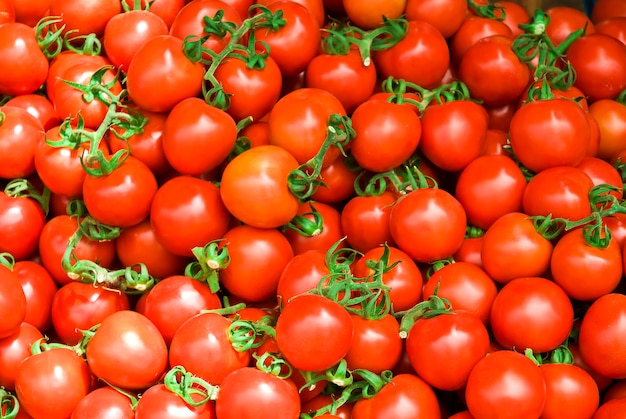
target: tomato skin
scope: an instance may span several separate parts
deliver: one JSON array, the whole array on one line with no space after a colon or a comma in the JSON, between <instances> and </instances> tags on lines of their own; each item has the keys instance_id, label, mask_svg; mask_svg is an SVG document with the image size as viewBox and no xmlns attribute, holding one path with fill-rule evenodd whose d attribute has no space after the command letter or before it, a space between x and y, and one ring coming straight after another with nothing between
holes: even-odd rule
<instances>
[{"instance_id":1,"label":"tomato skin","mask_svg":"<svg viewBox=\"0 0 626 419\"><path fill-rule=\"evenodd\" d=\"M530 348L536 353L551 351L564 342L573 327L574 317L573 307L567 294L557 285L548 279L535 277L513 279L502 287L494 300L491 312L491 328L497 342L505 348L520 350Z\"/></svg>"},{"instance_id":2,"label":"tomato skin","mask_svg":"<svg viewBox=\"0 0 626 419\"><path fill-rule=\"evenodd\" d=\"M578 366L567 364L554 364L548 363L540 366L546 385L546 402L541 417L547 419L553 419L565 417L574 419L578 418L582 419L592 417L599 404L599 393L597 385L591 376L584 370Z\"/></svg>"},{"instance_id":3,"label":"tomato skin","mask_svg":"<svg viewBox=\"0 0 626 419\"><path fill-rule=\"evenodd\" d=\"M137 404L133 418L136 419L215 419L215 404L212 400L197 406L192 406L188 403L176 393L167 388L165 384L157 384L152 386L143 393ZM192 393L190 397L196 402L200 402L202 396Z\"/></svg>"},{"instance_id":4,"label":"tomato skin","mask_svg":"<svg viewBox=\"0 0 626 419\"><path fill-rule=\"evenodd\" d=\"M46 222L46 216L41 207L35 200L27 197L13 197L9 196L4 192L0 190L0 251L10 253L16 261L27 259L37 251L39 238Z\"/></svg>"},{"instance_id":5,"label":"tomato skin","mask_svg":"<svg viewBox=\"0 0 626 419\"><path fill-rule=\"evenodd\" d=\"M305 251L312 250L318 250L325 253L335 244L344 237L341 227L341 214L336 208L328 204L312 201L300 203L298 214L309 220L313 221L313 217L310 213L314 210L320 214L323 220L320 233L309 236L301 234L294 229L288 228L283 233L290 243L293 250L294 254L299 254Z\"/></svg>"},{"instance_id":6,"label":"tomato skin","mask_svg":"<svg viewBox=\"0 0 626 419\"><path fill-rule=\"evenodd\" d=\"M44 139L43 125L25 109L5 105L0 107L0 114L4 118L0 122L0 178L11 179L28 177L35 172L34 155L37 144Z\"/></svg>"},{"instance_id":7,"label":"tomato skin","mask_svg":"<svg viewBox=\"0 0 626 419\"><path fill-rule=\"evenodd\" d=\"M527 214L520 212L513 212L502 216L495 221L484 234L481 255L484 270L497 282L504 284L515 278L541 276L546 273L549 268L553 247L552 243L539 234Z\"/></svg>"},{"instance_id":8,"label":"tomato skin","mask_svg":"<svg viewBox=\"0 0 626 419\"><path fill-rule=\"evenodd\" d=\"M329 204L339 203L349 199L354 195L354 183L360 171L351 170L348 166L346 158L341 155L333 161L324 167L323 167L320 174L320 178L324 180L324 185L320 185L311 197L313 200Z\"/></svg>"},{"instance_id":9,"label":"tomato skin","mask_svg":"<svg viewBox=\"0 0 626 419\"><path fill-rule=\"evenodd\" d=\"M185 0L156 0L152 1L148 0L140 0L141 9L145 9L149 4L149 11L158 15L164 20L168 27L170 27L175 17L185 4ZM132 10L134 2L131 0L122 0L123 4Z\"/></svg>"},{"instance_id":10,"label":"tomato skin","mask_svg":"<svg viewBox=\"0 0 626 419\"><path fill-rule=\"evenodd\" d=\"M94 64L96 68L113 65L112 64L109 59L102 55L81 54L77 52L69 50L64 50L54 57L50 63L45 83L45 89L47 96L50 100L55 97L56 86L60 83L64 83L61 81L61 75L68 69L75 65L87 62Z\"/></svg>"},{"instance_id":11,"label":"tomato skin","mask_svg":"<svg viewBox=\"0 0 626 419\"><path fill-rule=\"evenodd\" d=\"M20 282L16 274L8 267L4 265L0 267L0 293L1 305L0 305L3 321L0 327L0 338L4 338L13 334L19 330L21 324L24 320L26 315L27 305L26 297Z\"/></svg>"},{"instance_id":12,"label":"tomato skin","mask_svg":"<svg viewBox=\"0 0 626 419\"><path fill-rule=\"evenodd\" d=\"M450 45L450 51L453 62L459 64L461 60L469 48L474 45L481 39L494 35L512 36L512 31L505 22L498 20L485 17L475 16L470 16L463 21L456 32L452 36L449 41Z\"/></svg>"},{"instance_id":13,"label":"tomato skin","mask_svg":"<svg viewBox=\"0 0 626 419\"><path fill-rule=\"evenodd\" d=\"M10 22L0 25L0 53L4 58L0 67L0 94L15 96L34 92L45 82L49 67L48 59L44 56L37 43L34 28L19 22Z\"/></svg>"},{"instance_id":14,"label":"tomato skin","mask_svg":"<svg viewBox=\"0 0 626 419\"><path fill-rule=\"evenodd\" d=\"M188 257L192 256L192 248L198 246L204 246L210 242L221 238L228 228L230 216L220 198L220 190L212 183L201 179L188 176L176 176L161 185L154 197L150 211L150 221L154 230L155 237L165 249L177 255Z\"/></svg>"},{"instance_id":15,"label":"tomato skin","mask_svg":"<svg viewBox=\"0 0 626 419\"><path fill-rule=\"evenodd\" d=\"M222 175L220 187L220 192L224 205L233 216L244 223L254 227L263 228L276 228L288 223L297 213L299 202L289 189L287 181L290 172L298 167L298 162L294 156L284 149L275 145L265 145L249 149L240 154L227 164Z\"/></svg>"},{"instance_id":16,"label":"tomato skin","mask_svg":"<svg viewBox=\"0 0 626 419\"><path fill-rule=\"evenodd\" d=\"M367 319L359 315L351 314L354 328L354 333L351 346L345 357L349 370L360 369L366 369L377 374L379 374L386 370L391 370L397 363L401 356L403 348L402 340L399 334L399 324L393 315L388 314L381 319ZM384 353L385 357L379 357L380 353Z\"/></svg>"},{"instance_id":17,"label":"tomato skin","mask_svg":"<svg viewBox=\"0 0 626 419\"><path fill-rule=\"evenodd\" d=\"M24 321L36 327L41 331L47 331L51 326L51 308L54 296L58 288L56 283L48 271L40 263L29 260L17 261L13 268L22 286L26 299L26 315Z\"/></svg>"},{"instance_id":18,"label":"tomato skin","mask_svg":"<svg viewBox=\"0 0 626 419\"><path fill-rule=\"evenodd\" d=\"M576 166L585 156L590 143L591 133L588 121L584 111L576 102L566 99L553 99L528 102L514 113L510 126L510 139L511 147L522 164L534 172L539 172L547 168L559 166ZM544 138L554 138L547 146Z\"/></svg>"},{"instance_id":19,"label":"tomato skin","mask_svg":"<svg viewBox=\"0 0 626 419\"><path fill-rule=\"evenodd\" d=\"M489 354L477 363L470 373L465 391L465 397L469 412L477 419L492 417L497 417L506 411L510 418L523 418L540 417L546 398L546 389L542 373L534 363L522 353L508 350L501 350Z\"/></svg>"},{"instance_id":20,"label":"tomato skin","mask_svg":"<svg viewBox=\"0 0 626 419\"><path fill-rule=\"evenodd\" d=\"M220 394L216 403L216 412L218 419L298 419L300 412L300 403L298 391L293 383L288 379L282 379L252 367L245 367L232 372L225 377L220 388Z\"/></svg>"},{"instance_id":21,"label":"tomato skin","mask_svg":"<svg viewBox=\"0 0 626 419\"><path fill-rule=\"evenodd\" d=\"M460 203L449 193L442 189L434 188L426 188L409 192L398 200L391 210L389 222L391 235L398 247L418 262L431 262L449 257L457 251L463 240L467 223L465 211ZM430 243L427 247L421 244Z\"/></svg>"},{"instance_id":22,"label":"tomato skin","mask_svg":"<svg viewBox=\"0 0 626 419\"><path fill-rule=\"evenodd\" d=\"M250 351L239 352L234 349L228 337L228 329L232 321L216 313L205 312L192 317L180 326L173 335L169 352L169 365L181 365L188 371L202 378L215 385L221 384L225 377L235 370L248 366L251 358Z\"/></svg>"},{"instance_id":23,"label":"tomato skin","mask_svg":"<svg viewBox=\"0 0 626 419\"><path fill-rule=\"evenodd\" d=\"M594 118L598 125L600 133L600 140L598 148L597 157L607 161L611 161L615 154L626 147L626 143L624 140L626 133L626 106L614 100L608 99L603 99L594 102L589 105L589 112Z\"/></svg>"},{"instance_id":24,"label":"tomato skin","mask_svg":"<svg viewBox=\"0 0 626 419\"><path fill-rule=\"evenodd\" d=\"M120 310L105 317L87 345L86 358L90 369L95 376L107 382L111 385L130 390L136 390L145 389L156 383L166 369L168 356L166 344L156 326L146 317L134 311L128 310Z\"/></svg>"},{"instance_id":25,"label":"tomato skin","mask_svg":"<svg viewBox=\"0 0 626 419\"><path fill-rule=\"evenodd\" d=\"M409 331L406 341L406 349L411 364L416 373L429 384L438 389L450 391L463 389L473 366L488 353L490 342L488 331L481 319L473 314L462 311L457 311L449 314L441 314L431 318L419 318ZM444 371L437 365L447 365Z\"/></svg>"},{"instance_id":26,"label":"tomato skin","mask_svg":"<svg viewBox=\"0 0 626 419\"><path fill-rule=\"evenodd\" d=\"M138 49L129 65L127 73L127 88L130 99L141 108L155 112L165 112L170 110L181 100L190 97L195 97L200 94L204 72L204 67L200 62L192 63L183 53L183 41L171 35L161 35L151 39Z\"/></svg>"},{"instance_id":27,"label":"tomato skin","mask_svg":"<svg viewBox=\"0 0 626 419\"><path fill-rule=\"evenodd\" d=\"M362 29L369 30L379 27L383 25L383 16L391 19L395 19L399 17L403 14L407 0L395 0L391 1L375 0L369 0L362 2L351 0L342 0L343 7L348 17L354 24Z\"/></svg>"},{"instance_id":28,"label":"tomato skin","mask_svg":"<svg viewBox=\"0 0 626 419\"><path fill-rule=\"evenodd\" d=\"M120 419L134 419L135 415L130 398L119 391L109 386L103 386L93 390L79 401L72 413L71 419L80 419L86 417L90 417L93 419L105 419L110 417L114 417Z\"/></svg>"},{"instance_id":29,"label":"tomato skin","mask_svg":"<svg viewBox=\"0 0 626 419\"><path fill-rule=\"evenodd\" d=\"M624 28L624 24L626 21L626 16L617 16L605 20L595 25L596 32L606 34L611 36L617 39L621 42L626 45L626 31Z\"/></svg>"},{"instance_id":30,"label":"tomato skin","mask_svg":"<svg viewBox=\"0 0 626 419\"><path fill-rule=\"evenodd\" d=\"M325 275L329 274L330 270L326 264L326 254L317 250L309 250L294 256L285 266L280 276L277 287L278 302L285 302L298 295L315 289Z\"/></svg>"},{"instance_id":31,"label":"tomato skin","mask_svg":"<svg viewBox=\"0 0 626 419\"><path fill-rule=\"evenodd\" d=\"M5 106L13 106L22 108L26 110L37 119L39 120L46 131L60 124L61 122L56 113L53 105L49 99L43 95L34 93L30 94L23 94L15 96L7 101L6 101Z\"/></svg>"},{"instance_id":32,"label":"tomato skin","mask_svg":"<svg viewBox=\"0 0 626 419\"><path fill-rule=\"evenodd\" d=\"M626 310L626 296L615 293L610 293L600 297L593 302L582 318L579 337L579 347L582 358L593 370L608 378L621 379L626 377L626 364L620 354L626 346L624 329L626 325L624 321Z\"/></svg>"},{"instance_id":33,"label":"tomato skin","mask_svg":"<svg viewBox=\"0 0 626 419\"><path fill-rule=\"evenodd\" d=\"M87 35L91 33L101 36L108 21L114 16L122 12L121 2L117 0L90 0L86 1L66 0L50 0L50 15L55 16L62 16L62 24L66 26L65 31L73 30L77 31L72 35Z\"/></svg>"},{"instance_id":34,"label":"tomato skin","mask_svg":"<svg viewBox=\"0 0 626 419\"><path fill-rule=\"evenodd\" d=\"M453 35L458 29L464 21L468 8L466 1L458 0L452 1L430 0L426 1L412 0L407 0L405 10L407 20L424 20L436 27L446 39Z\"/></svg>"},{"instance_id":35,"label":"tomato skin","mask_svg":"<svg viewBox=\"0 0 626 419\"><path fill-rule=\"evenodd\" d=\"M527 184L526 178L513 159L505 155L485 155L477 158L468 164L459 174L455 188L455 196L463 206L466 212L469 224L485 230L498 218L507 213L522 210L522 197ZM483 205L488 200L489 206Z\"/></svg>"},{"instance_id":36,"label":"tomato skin","mask_svg":"<svg viewBox=\"0 0 626 419\"><path fill-rule=\"evenodd\" d=\"M390 230L389 219L392 208L396 200L396 195L392 192L386 191L381 194L373 196L356 196L347 201L342 210L340 218L342 230L346 237L350 247L358 251L363 253L378 246L383 243L394 244Z\"/></svg>"},{"instance_id":37,"label":"tomato skin","mask_svg":"<svg viewBox=\"0 0 626 419\"><path fill-rule=\"evenodd\" d=\"M34 343L43 337L42 333L34 326L26 322L22 322L18 330L14 333L0 339L0 386L9 391L13 391L15 387L16 372L20 363L32 354L31 348Z\"/></svg>"},{"instance_id":38,"label":"tomato skin","mask_svg":"<svg viewBox=\"0 0 626 419\"><path fill-rule=\"evenodd\" d=\"M618 398L620 399L611 400L600 405L600 406L591 419L609 419L613 418L618 417L623 414L624 410L626 407L626 398Z\"/></svg>"},{"instance_id":39,"label":"tomato skin","mask_svg":"<svg viewBox=\"0 0 626 419\"><path fill-rule=\"evenodd\" d=\"M612 191L611 195L615 196L618 200L621 200L623 196L622 183L621 176L614 166L608 162L597 157L587 156L576 166L583 170L592 180L594 187L603 184L608 184L616 187L617 191Z\"/></svg>"},{"instance_id":40,"label":"tomato skin","mask_svg":"<svg viewBox=\"0 0 626 419\"><path fill-rule=\"evenodd\" d=\"M237 136L237 129L236 124L232 117L222 110L210 105L200 98L193 97L182 100L173 107L168 114L165 123L162 142L165 156L170 164L178 173L188 175L197 176L217 168L226 158L234 147Z\"/></svg>"},{"instance_id":41,"label":"tomato skin","mask_svg":"<svg viewBox=\"0 0 626 419\"><path fill-rule=\"evenodd\" d=\"M580 29L584 30L585 36L595 32L595 28L590 18L582 11L569 6L555 6L547 9L545 12L550 18L550 23L546 27L545 33L555 46L558 46L573 32Z\"/></svg>"},{"instance_id":42,"label":"tomato skin","mask_svg":"<svg viewBox=\"0 0 626 419\"><path fill-rule=\"evenodd\" d=\"M385 418L406 419L412 418L437 419L441 418L440 406L432 387L416 375L410 374L398 374L373 397L360 399L356 402L352 411L351 419L362 419Z\"/></svg>"},{"instance_id":43,"label":"tomato skin","mask_svg":"<svg viewBox=\"0 0 626 419\"><path fill-rule=\"evenodd\" d=\"M353 339L354 327L349 313L338 303L319 295L311 294L303 294L292 299L283 308L279 316L275 327L276 333L276 341L281 352L294 367L304 371L322 371L335 365L345 356L349 349Z\"/></svg>"},{"instance_id":44,"label":"tomato skin","mask_svg":"<svg viewBox=\"0 0 626 419\"><path fill-rule=\"evenodd\" d=\"M15 384L15 392L18 398L21 408L34 418L45 418L55 419L68 418L79 401L91 391L91 377L86 361L70 348L61 347L47 350L27 358L18 366ZM47 389L42 395L41 388L45 387Z\"/></svg>"},{"instance_id":45,"label":"tomato skin","mask_svg":"<svg viewBox=\"0 0 626 419\"><path fill-rule=\"evenodd\" d=\"M410 20L408 24L408 33L402 40L390 48L374 52L372 56L380 77L384 79L392 76L397 79L403 79L427 89L433 88L439 84L447 72L450 62L448 45L444 37L435 26L425 21L419 20ZM424 68L419 64L425 62L429 63L428 69Z\"/></svg>"}]
</instances>

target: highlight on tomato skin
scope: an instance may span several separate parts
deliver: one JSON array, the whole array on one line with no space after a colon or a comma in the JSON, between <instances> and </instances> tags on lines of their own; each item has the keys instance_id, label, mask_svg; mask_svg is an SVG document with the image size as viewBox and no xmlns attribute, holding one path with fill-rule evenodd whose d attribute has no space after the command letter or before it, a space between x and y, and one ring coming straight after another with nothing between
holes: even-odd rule
<instances>
[{"instance_id":1,"label":"highlight on tomato skin","mask_svg":"<svg viewBox=\"0 0 626 419\"><path fill-rule=\"evenodd\" d=\"M621 414L626 366L625 294L626 55L623 0L545 0L536 7L528 0L153 0L0 0L0 414L10 418L57 419L66 418L327 419L614 418Z\"/></svg>"}]
</instances>

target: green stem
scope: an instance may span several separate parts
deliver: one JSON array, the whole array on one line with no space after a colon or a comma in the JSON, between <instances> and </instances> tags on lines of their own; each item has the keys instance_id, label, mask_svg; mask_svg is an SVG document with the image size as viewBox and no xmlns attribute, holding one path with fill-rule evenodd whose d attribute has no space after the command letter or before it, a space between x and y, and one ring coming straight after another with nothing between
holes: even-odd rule
<instances>
[{"instance_id":1,"label":"green stem","mask_svg":"<svg viewBox=\"0 0 626 419\"><path fill-rule=\"evenodd\" d=\"M219 387L212 385L205 380L186 371L184 367L180 366L175 366L166 373L164 380L164 384L166 388L180 397L190 406L197 407L205 404L212 400L216 400L219 392ZM197 400L192 396L199 395L201 399Z\"/></svg>"}]
</instances>

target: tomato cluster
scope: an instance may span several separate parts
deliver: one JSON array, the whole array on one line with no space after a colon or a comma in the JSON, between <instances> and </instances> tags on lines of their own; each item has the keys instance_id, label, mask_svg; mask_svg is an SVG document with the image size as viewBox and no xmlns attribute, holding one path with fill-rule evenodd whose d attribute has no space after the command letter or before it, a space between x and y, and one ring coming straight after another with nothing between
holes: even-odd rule
<instances>
[{"instance_id":1,"label":"tomato cluster","mask_svg":"<svg viewBox=\"0 0 626 419\"><path fill-rule=\"evenodd\" d=\"M0 417L45 419L150 418L272 419L617 418L626 412L626 205L623 198L626 151L626 3L620 0L598 0L590 14L562 5L530 14L515 1L471 0L0 0Z\"/></svg>"}]
</instances>

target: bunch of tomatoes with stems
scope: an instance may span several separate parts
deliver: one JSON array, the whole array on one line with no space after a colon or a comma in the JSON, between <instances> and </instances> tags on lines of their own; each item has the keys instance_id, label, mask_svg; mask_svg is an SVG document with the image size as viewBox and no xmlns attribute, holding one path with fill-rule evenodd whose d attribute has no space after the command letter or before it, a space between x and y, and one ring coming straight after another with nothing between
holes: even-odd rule
<instances>
[{"instance_id":1,"label":"bunch of tomatoes with stems","mask_svg":"<svg viewBox=\"0 0 626 419\"><path fill-rule=\"evenodd\" d=\"M613 417L625 407L624 316L626 300L622 292L626 207L623 203L626 66L623 26L626 12L611 0L600 0L591 17L564 6L530 15L514 3L405 1L363 6L357 2L231 2L212 0L135 2L94 0L95 8L69 1L53 0L41 14L17 1L0 2L0 50L17 54L10 43L24 48L1 74L0 174L6 186L0 197L0 312L0 416L10 418L80 418L111 414L126 418L372 418ZM447 15L434 13L435 3L446 6Z\"/></svg>"}]
</instances>

